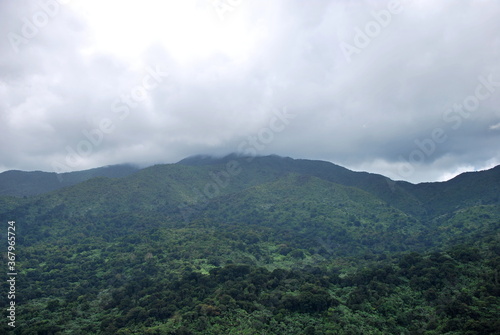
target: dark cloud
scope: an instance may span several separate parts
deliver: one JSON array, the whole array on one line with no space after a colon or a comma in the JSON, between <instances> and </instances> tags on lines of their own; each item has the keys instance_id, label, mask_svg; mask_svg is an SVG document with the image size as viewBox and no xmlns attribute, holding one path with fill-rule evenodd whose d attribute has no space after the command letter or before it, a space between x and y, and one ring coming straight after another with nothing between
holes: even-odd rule
<instances>
[{"instance_id":1,"label":"dark cloud","mask_svg":"<svg viewBox=\"0 0 500 335\"><path fill-rule=\"evenodd\" d=\"M299 1L275 1L268 5L246 1L234 2L222 12L209 1L190 1L158 5L149 0L135 6L112 0L105 6L95 1L70 1L42 0L25 2L1 1L0 9L0 169L67 171L125 162L148 164L174 161L197 153L220 154L238 151L247 153L288 155L299 158L325 159L353 169L381 173L395 179L414 181L442 180L462 171L487 168L500 163L499 139L500 135L500 38L500 4L494 1L433 2L429 1L309 1L306 7Z\"/></svg>"}]
</instances>

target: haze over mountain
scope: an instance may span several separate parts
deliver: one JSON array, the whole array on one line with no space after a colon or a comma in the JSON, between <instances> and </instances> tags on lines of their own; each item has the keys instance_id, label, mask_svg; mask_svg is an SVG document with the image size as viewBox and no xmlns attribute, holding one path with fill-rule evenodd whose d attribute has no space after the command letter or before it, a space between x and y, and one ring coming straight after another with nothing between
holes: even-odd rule
<instances>
[{"instance_id":1,"label":"haze over mountain","mask_svg":"<svg viewBox=\"0 0 500 335\"><path fill-rule=\"evenodd\" d=\"M177 161L193 153L206 152L221 155L231 153L268 155L277 152L287 156L327 160L355 170L380 173L392 178L414 182L446 180L462 172L488 169L500 164L499 140L500 136L500 45L498 41L500 2L492 0L435 1L431 0L361 1L333 0L309 1L306 9L300 1L276 0L271 4L243 0L129 1L107 0L39 0L9 1L0 1L0 102L0 170L35 170L69 172L128 162L146 166Z\"/></svg>"}]
</instances>

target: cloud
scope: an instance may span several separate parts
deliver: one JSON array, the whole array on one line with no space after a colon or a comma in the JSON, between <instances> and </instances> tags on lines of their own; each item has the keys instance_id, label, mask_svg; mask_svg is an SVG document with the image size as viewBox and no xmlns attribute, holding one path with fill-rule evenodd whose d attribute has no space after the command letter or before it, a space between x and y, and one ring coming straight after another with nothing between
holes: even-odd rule
<instances>
[{"instance_id":1,"label":"cloud","mask_svg":"<svg viewBox=\"0 0 500 335\"><path fill-rule=\"evenodd\" d=\"M208 1L123 3L117 2L41 0L21 2L0 2L0 169L67 171L125 162L148 164L176 161L192 154L205 153L223 154L235 151L252 136L257 136L257 154L278 154L301 158L325 159L356 170L365 170L415 182L436 180L469 167L481 168L499 160L497 127L500 121L500 57L499 23L500 5L494 1L435 2L429 1L403 1L395 8L391 2L311 1L306 8L298 1L277 1L265 5L249 1L231 2L223 14ZM272 141L258 139L269 129L276 111L284 109L295 115L281 132L273 132ZM151 77L151 70L164 74L159 81ZM36 28L27 39L26 34L30 21ZM351 45L357 51L346 54L345 45ZM13 42L12 34L22 37L22 42ZM453 106L469 104L465 110Z\"/></svg>"}]
</instances>

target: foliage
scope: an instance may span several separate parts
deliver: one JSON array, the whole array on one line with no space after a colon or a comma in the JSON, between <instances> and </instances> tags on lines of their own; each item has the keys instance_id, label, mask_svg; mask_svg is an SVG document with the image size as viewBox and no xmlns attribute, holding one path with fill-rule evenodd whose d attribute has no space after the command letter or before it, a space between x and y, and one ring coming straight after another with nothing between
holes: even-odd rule
<instances>
[{"instance_id":1,"label":"foliage","mask_svg":"<svg viewBox=\"0 0 500 335\"><path fill-rule=\"evenodd\" d=\"M333 168L339 174L332 177L330 165L270 157L242 165L242 172L228 181L216 196L202 198L192 189L203 190L214 174L225 168L226 160L185 161L180 164L155 166L120 179L95 178L67 188L30 198L0 197L0 213L3 218L16 221L17 311L16 334L428 334L498 334L500 309L500 241L499 236L500 206L489 197L482 203L464 201L466 194L451 195L449 203L424 204L422 193L411 194L400 185L393 195L397 200L390 201L386 180L372 179L370 175L353 175L339 167ZM179 208L187 205L193 211L187 219ZM461 192L457 180L452 189L444 183L442 188ZM2 282L2 292L8 292L7 282ZM3 323L2 334L9 330Z\"/></svg>"}]
</instances>

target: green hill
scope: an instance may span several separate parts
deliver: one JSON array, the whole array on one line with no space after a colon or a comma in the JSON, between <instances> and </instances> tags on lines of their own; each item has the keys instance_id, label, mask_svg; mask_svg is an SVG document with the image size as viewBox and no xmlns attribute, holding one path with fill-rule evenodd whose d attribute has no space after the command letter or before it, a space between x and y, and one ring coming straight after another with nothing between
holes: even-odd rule
<instances>
[{"instance_id":1,"label":"green hill","mask_svg":"<svg viewBox=\"0 0 500 335\"><path fill-rule=\"evenodd\" d=\"M92 178L99 177L120 178L136 172L138 168L128 165L115 165L75 172L59 173L53 173L38 171L29 172L14 170L7 171L0 173L0 195L7 195L20 197L37 195L49 192L58 189L76 184Z\"/></svg>"},{"instance_id":2,"label":"green hill","mask_svg":"<svg viewBox=\"0 0 500 335\"><path fill-rule=\"evenodd\" d=\"M331 163L278 157L243 157L231 155L220 158L201 156L188 158L176 164L156 165L116 178L101 177L88 179L74 185L25 198L9 196L0 196L0 216L5 222L16 220L16 334L498 334L500 306L500 240L499 167L486 171L464 174L444 183L413 184L392 181L379 175L351 171ZM3 281L2 292L9 292L9 284ZM10 328L4 323L2 330L5 334Z\"/></svg>"}]
</instances>

